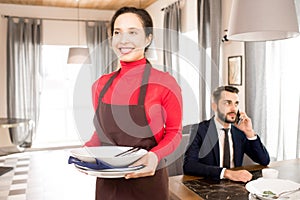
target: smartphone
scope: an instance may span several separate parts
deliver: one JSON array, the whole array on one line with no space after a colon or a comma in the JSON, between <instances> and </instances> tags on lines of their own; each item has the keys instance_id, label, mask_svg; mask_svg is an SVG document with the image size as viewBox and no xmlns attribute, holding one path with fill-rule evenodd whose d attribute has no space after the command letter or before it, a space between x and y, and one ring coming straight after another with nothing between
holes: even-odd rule
<instances>
[{"instance_id":1,"label":"smartphone","mask_svg":"<svg viewBox=\"0 0 300 200\"><path fill-rule=\"evenodd\" d=\"M240 117L240 113L238 109L235 123L238 125L240 125L240 124L242 120Z\"/></svg>"}]
</instances>

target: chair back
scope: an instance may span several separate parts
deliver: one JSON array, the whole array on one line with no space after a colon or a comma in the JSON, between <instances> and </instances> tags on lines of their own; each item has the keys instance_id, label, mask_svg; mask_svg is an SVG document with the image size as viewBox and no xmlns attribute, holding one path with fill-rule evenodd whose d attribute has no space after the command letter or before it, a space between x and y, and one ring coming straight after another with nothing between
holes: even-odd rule
<instances>
[{"instance_id":1,"label":"chair back","mask_svg":"<svg viewBox=\"0 0 300 200\"><path fill-rule=\"evenodd\" d=\"M175 151L166 157L165 158L168 171L170 177L171 176L182 175L183 173L183 164L184 154L186 150L187 146L189 142L189 138L191 134L191 132L196 131L197 131L198 127L198 124L191 124L183 127L182 134L182 139L179 146L177 147Z\"/></svg>"}]
</instances>

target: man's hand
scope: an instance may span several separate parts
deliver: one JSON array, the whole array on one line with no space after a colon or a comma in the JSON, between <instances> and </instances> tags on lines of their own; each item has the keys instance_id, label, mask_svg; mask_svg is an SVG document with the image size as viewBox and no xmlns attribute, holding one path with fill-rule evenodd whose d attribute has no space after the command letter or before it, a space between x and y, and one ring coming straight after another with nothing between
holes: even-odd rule
<instances>
[{"instance_id":1,"label":"man's hand","mask_svg":"<svg viewBox=\"0 0 300 200\"><path fill-rule=\"evenodd\" d=\"M247 182L251 180L252 178L252 174L246 170L234 170L226 169L224 173L224 177L230 180L234 181L238 181Z\"/></svg>"},{"instance_id":2,"label":"man's hand","mask_svg":"<svg viewBox=\"0 0 300 200\"><path fill-rule=\"evenodd\" d=\"M152 176L155 174L156 168L158 164L158 159L155 153L149 151L149 152L140 159L130 166L135 166L144 165L145 167L139 170L136 170L136 171L125 175L126 180L127 179L132 178L137 178L141 177Z\"/></svg>"},{"instance_id":3,"label":"man's hand","mask_svg":"<svg viewBox=\"0 0 300 200\"><path fill-rule=\"evenodd\" d=\"M239 124L235 124L235 126L239 129L244 132L247 138L251 138L255 136L256 136L256 134L253 129L252 127L252 123L251 119L247 116L245 112L240 112L241 123Z\"/></svg>"}]
</instances>

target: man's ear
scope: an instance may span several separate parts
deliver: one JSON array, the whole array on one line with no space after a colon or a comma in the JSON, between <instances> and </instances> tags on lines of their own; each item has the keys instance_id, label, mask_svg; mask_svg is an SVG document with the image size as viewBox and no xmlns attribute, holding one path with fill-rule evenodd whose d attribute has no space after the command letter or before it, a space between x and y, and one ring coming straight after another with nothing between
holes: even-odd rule
<instances>
[{"instance_id":1,"label":"man's ear","mask_svg":"<svg viewBox=\"0 0 300 200\"><path fill-rule=\"evenodd\" d=\"M212 102L212 109L215 113L217 110L217 104L214 102Z\"/></svg>"}]
</instances>

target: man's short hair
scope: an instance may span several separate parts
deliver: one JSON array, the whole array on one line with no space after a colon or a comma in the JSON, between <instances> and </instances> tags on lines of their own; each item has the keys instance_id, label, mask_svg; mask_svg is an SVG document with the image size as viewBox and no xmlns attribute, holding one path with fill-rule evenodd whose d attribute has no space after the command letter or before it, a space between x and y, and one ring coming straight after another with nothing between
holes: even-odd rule
<instances>
[{"instance_id":1,"label":"man's short hair","mask_svg":"<svg viewBox=\"0 0 300 200\"><path fill-rule=\"evenodd\" d=\"M216 88L213 93L212 98L213 98L213 102L218 103L218 101L219 101L221 97L221 93L224 91L225 91L238 94L239 92L238 88L231 86L221 86L217 88Z\"/></svg>"}]
</instances>

